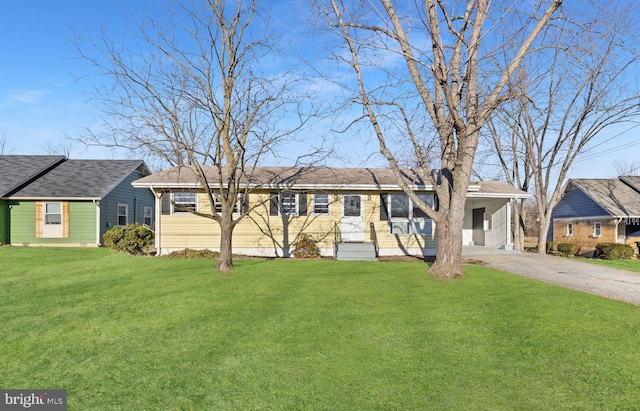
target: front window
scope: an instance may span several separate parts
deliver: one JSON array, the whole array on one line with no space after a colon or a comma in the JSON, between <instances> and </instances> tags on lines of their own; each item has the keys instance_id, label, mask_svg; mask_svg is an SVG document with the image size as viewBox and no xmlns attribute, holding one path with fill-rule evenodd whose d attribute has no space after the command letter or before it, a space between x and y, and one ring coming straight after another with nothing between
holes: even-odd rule
<instances>
[{"instance_id":1,"label":"front window","mask_svg":"<svg viewBox=\"0 0 640 411\"><path fill-rule=\"evenodd\" d=\"M283 192L280 196L280 209L281 215L292 216L297 215L297 204L296 200L297 196L296 193L290 192Z\"/></svg>"},{"instance_id":2,"label":"front window","mask_svg":"<svg viewBox=\"0 0 640 411\"><path fill-rule=\"evenodd\" d=\"M58 202L55 203L45 203L45 210L44 221L45 225L62 225L62 204Z\"/></svg>"},{"instance_id":3,"label":"front window","mask_svg":"<svg viewBox=\"0 0 640 411\"><path fill-rule=\"evenodd\" d=\"M217 199L214 198L215 209L216 213L221 214L222 212L222 202ZM239 199L239 201L235 203L233 209L232 213L236 214L236 213L240 212L237 210L239 210L238 203L242 202Z\"/></svg>"},{"instance_id":4,"label":"front window","mask_svg":"<svg viewBox=\"0 0 640 411\"><path fill-rule=\"evenodd\" d=\"M573 235L573 225L572 223L568 223L567 225L567 229L566 236L568 237Z\"/></svg>"},{"instance_id":5,"label":"front window","mask_svg":"<svg viewBox=\"0 0 640 411\"><path fill-rule=\"evenodd\" d=\"M391 194L391 218L410 218L410 210L411 210L409 197L405 194Z\"/></svg>"},{"instance_id":6,"label":"front window","mask_svg":"<svg viewBox=\"0 0 640 411\"><path fill-rule=\"evenodd\" d=\"M173 195L173 199L174 207L173 205L174 214L186 214L191 212L189 211L195 212L197 209L197 193L193 192L174 192Z\"/></svg>"},{"instance_id":7,"label":"front window","mask_svg":"<svg viewBox=\"0 0 640 411\"><path fill-rule=\"evenodd\" d=\"M144 207L144 225L147 226L151 226L152 224L152 208L150 207Z\"/></svg>"},{"instance_id":8,"label":"front window","mask_svg":"<svg viewBox=\"0 0 640 411\"><path fill-rule=\"evenodd\" d=\"M313 199L313 211L315 215L330 215L329 204L330 206L329 193L315 193Z\"/></svg>"},{"instance_id":9,"label":"front window","mask_svg":"<svg viewBox=\"0 0 640 411\"><path fill-rule=\"evenodd\" d=\"M594 234L593 232L594 237L600 237L601 235L601 224L600 222L596 222L595 224L594 222Z\"/></svg>"},{"instance_id":10,"label":"front window","mask_svg":"<svg viewBox=\"0 0 640 411\"><path fill-rule=\"evenodd\" d=\"M117 214L118 212L117 218L118 224L119 226L123 226L127 225L128 221L128 206L125 204L118 204L117 209Z\"/></svg>"},{"instance_id":11,"label":"front window","mask_svg":"<svg viewBox=\"0 0 640 411\"><path fill-rule=\"evenodd\" d=\"M412 234L425 235L430 235L432 232L432 220L428 218L425 212L405 194L391 194L389 202L390 220L391 233L408 235ZM421 200L431 207L434 205L434 196L430 193L422 193L417 195Z\"/></svg>"}]
</instances>

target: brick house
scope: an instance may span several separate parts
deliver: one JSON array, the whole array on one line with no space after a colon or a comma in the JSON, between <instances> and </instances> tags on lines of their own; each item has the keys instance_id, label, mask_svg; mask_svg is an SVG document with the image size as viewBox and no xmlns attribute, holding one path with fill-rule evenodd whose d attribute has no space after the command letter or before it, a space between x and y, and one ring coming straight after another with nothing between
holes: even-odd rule
<instances>
[{"instance_id":1,"label":"brick house","mask_svg":"<svg viewBox=\"0 0 640 411\"><path fill-rule=\"evenodd\" d=\"M638 242L640 242L640 176L622 176L614 179L570 179L566 185L561 199L552 212L552 223L549 233L549 240L558 243L574 243L580 247L579 254L590 256L598 243L618 243L631 245L638 252Z\"/></svg>"}]
</instances>

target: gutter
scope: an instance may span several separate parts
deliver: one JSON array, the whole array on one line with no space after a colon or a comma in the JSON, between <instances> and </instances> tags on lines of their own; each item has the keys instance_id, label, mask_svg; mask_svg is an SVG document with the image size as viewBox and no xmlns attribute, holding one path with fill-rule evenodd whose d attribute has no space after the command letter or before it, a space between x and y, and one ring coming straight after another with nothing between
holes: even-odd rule
<instances>
[{"instance_id":1,"label":"gutter","mask_svg":"<svg viewBox=\"0 0 640 411\"><path fill-rule=\"evenodd\" d=\"M3 199L7 200L18 201L48 201L52 202L59 201L89 201L96 202L102 199L98 197L4 197Z\"/></svg>"},{"instance_id":2,"label":"gutter","mask_svg":"<svg viewBox=\"0 0 640 411\"><path fill-rule=\"evenodd\" d=\"M382 184L378 185L370 184L294 184L290 185L284 184L270 184L250 186L246 184L240 184L239 188L244 189L248 188L269 190L270 189L320 190L361 191L403 191L398 184ZM202 189L200 183L161 183L157 184L151 183L134 183L131 184L136 188L149 188L153 190L163 188L178 190L183 189ZM413 185L409 187L416 191L435 191L434 185ZM468 193L476 193L480 190L480 186L471 184L468 189ZM217 189L219 185L211 185L208 187ZM524 199L530 197L528 194Z\"/></svg>"},{"instance_id":3,"label":"gutter","mask_svg":"<svg viewBox=\"0 0 640 411\"><path fill-rule=\"evenodd\" d=\"M153 185L149 185L148 187L151 191L154 197L155 201L155 216L154 223L155 221L154 240L154 244L156 248L156 256L160 256L161 244L161 238L160 234L161 230L161 218L162 214L161 205L161 193L157 193Z\"/></svg>"},{"instance_id":4,"label":"gutter","mask_svg":"<svg viewBox=\"0 0 640 411\"><path fill-rule=\"evenodd\" d=\"M100 232L101 228L101 221L100 217L101 213L100 204L100 199L94 199L93 202L96 207L96 243L99 247L101 244L100 238L101 236Z\"/></svg>"}]
</instances>

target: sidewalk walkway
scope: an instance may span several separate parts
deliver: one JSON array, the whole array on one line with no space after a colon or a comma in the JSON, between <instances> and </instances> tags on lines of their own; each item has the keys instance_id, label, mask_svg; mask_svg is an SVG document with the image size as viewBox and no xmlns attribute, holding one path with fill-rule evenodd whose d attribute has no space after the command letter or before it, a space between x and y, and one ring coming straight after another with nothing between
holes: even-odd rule
<instances>
[{"instance_id":1,"label":"sidewalk walkway","mask_svg":"<svg viewBox=\"0 0 640 411\"><path fill-rule=\"evenodd\" d=\"M463 258L478 260L482 261L492 268L528 277L601 296L630 303L636 305L640 305L640 273L636 273L597 265L567 258L500 250L476 250L482 247L464 247Z\"/></svg>"}]
</instances>

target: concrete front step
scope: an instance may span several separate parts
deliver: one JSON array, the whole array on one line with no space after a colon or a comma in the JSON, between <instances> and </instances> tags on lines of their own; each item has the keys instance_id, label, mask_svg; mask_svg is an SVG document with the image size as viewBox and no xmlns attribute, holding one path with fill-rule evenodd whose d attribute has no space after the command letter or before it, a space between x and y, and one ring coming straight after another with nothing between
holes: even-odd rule
<instances>
[{"instance_id":1,"label":"concrete front step","mask_svg":"<svg viewBox=\"0 0 640 411\"><path fill-rule=\"evenodd\" d=\"M343 242L336 244L336 259L339 260L364 261L375 261L377 260L375 247L373 243L355 242Z\"/></svg>"}]
</instances>

